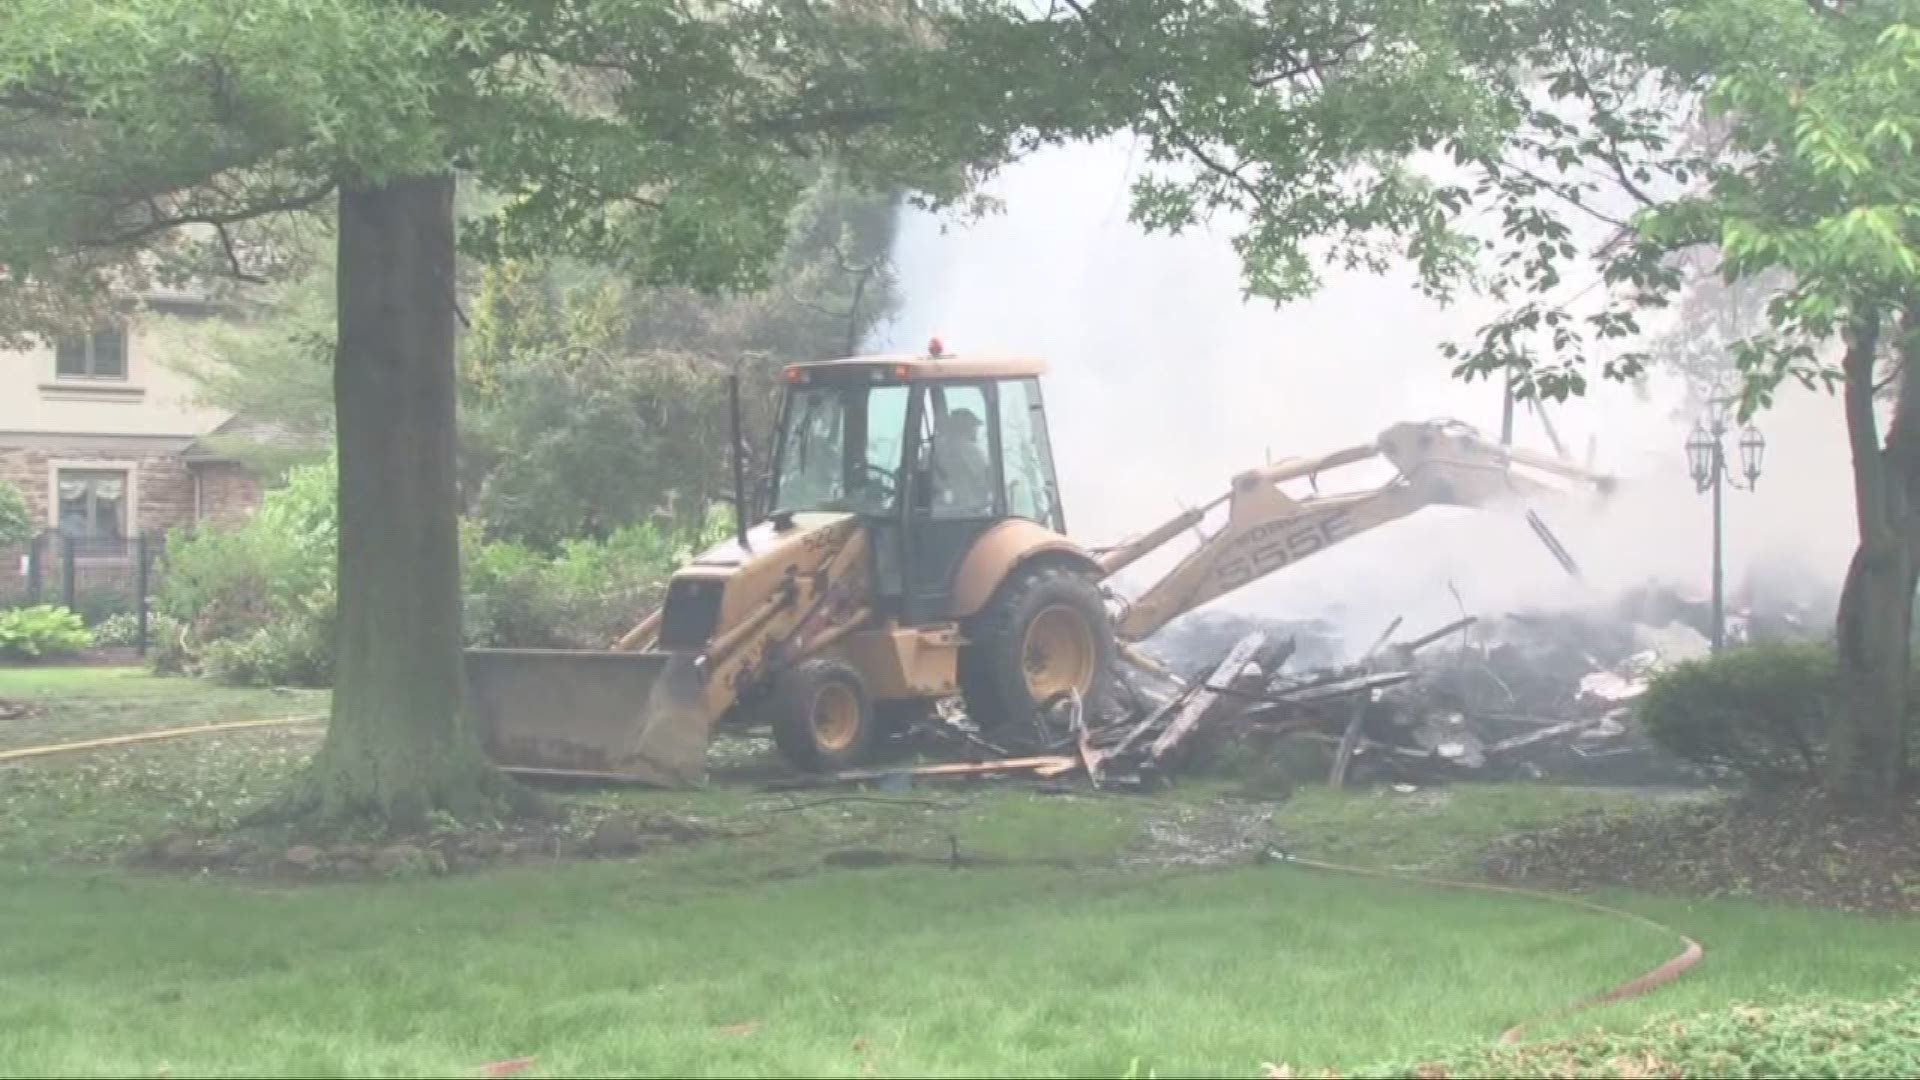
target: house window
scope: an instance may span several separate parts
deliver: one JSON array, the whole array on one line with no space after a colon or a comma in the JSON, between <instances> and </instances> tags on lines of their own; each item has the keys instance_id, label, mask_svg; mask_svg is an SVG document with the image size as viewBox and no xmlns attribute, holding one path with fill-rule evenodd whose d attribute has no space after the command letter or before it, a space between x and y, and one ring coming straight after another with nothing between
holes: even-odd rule
<instances>
[{"instance_id":1,"label":"house window","mask_svg":"<svg viewBox=\"0 0 1920 1080\"><path fill-rule=\"evenodd\" d=\"M59 530L79 550L117 550L124 544L127 533L128 472L119 470L62 470L57 475Z\"/></svg>"},{"instance_id":2,"label":"house window","mask_svg":"<svg viewBox=\"0 0 1920 1080\"><path fill-rule=\"evenodd\" d=\"M65 379L125 379L127 375L126 335L120 327L109 325L97 328L92 334L58 338L55 344L57 377Z\"/></svg>"}]
</instances>

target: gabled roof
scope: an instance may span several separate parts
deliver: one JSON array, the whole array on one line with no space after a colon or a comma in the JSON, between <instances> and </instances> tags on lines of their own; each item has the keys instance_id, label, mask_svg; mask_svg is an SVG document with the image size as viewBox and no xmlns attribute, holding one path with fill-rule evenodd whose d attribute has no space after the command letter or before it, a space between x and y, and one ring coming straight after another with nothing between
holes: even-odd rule
<instances>
[{"instance_id":1,"label":"gabled roof","mask_svg":"<svg viewBox=\"0 0 1920 1080\"><path fill-rule=\"evenodd\" d=\"M203 436L194 440L181 454L187 462L212 462L237 460L230 447L232 443L248 443L267 448L293 451L323 449L326 441L324 436L308 431L301 431L276 421L236 415Z\"/></svg>"}]
</instances>

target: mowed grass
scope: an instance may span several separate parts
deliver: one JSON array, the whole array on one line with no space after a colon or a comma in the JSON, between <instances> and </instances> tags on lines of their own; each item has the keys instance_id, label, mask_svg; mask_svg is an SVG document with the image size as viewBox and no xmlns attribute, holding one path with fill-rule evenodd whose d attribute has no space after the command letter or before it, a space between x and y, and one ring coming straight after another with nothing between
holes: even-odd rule
<instances>
[{"instance_id":1,"label":"mowed grass","mask_svg":"<svg viewBox=\"0 0 1920 1080\"><path fill-rule=\"evenodd\" d=\"M465 1075L487 1061L531 1055L533 1075L1126 1075L1253 1075L1263 1061L1349 1066L1482 1039L1652 965L1672 948L1656 933L1518 899L1438 892L1270 866L1182 877L1023 869L841 871L726 888L608 863L376 885L270 890L127 876L13 871L0 879L0 970L0 1070L17 1075ZM1911 925L1721 906L1664 912L1708 942L1709 960L1683 983L1573 1024L1625 1024L1658 1012L1823 990L1872 996L1900 985L1917 943Z\"/></svg>"},{"instance_id":2,"label":"mowed grass","mask_svg":"<svg viewBox=\"0 0 1920 1080\"><path fill-rule=\"evenodd\" d=\"M100 845L172 822L217 822L291 772L313 732L214 734L0 769L0 1075L473 1075L485 1063L529 1056L521 1075L1257 1075L1264 1062L1349 1068L1484 1039L1652 967L1678 947L1657 931L1540 901L1340 876L1288 865L1114 870L1150 818L1215 804L1201 784L1164 797L1035 794L1015 788L924 788L891 796L933 803L808 803L834 792L773 796L733 787L691 794L596 792L577 797L697 816L735 835L650 851L630 860L504 869L451 877L303 887L165 876L64 859L65 844ZM1821 991L1871 998L1897 990L1920 958L1920 926L1753 905L1614 898L1702 940L1708 957L1693 973L1642 998L1527 1029L1530 1039L1596 1025L1630 1027L1654 1016ZM1290 851L1359 865L1465 868L1464 851L1512 820L1524 826L1643 798L1615 792L1468 785L1413 793L1305 791L1273 811L1273 835ZM840 869L828 855L852 846L937 858L956 846L985 865ZM209 710L239 706L204 687L186 684Z\"/></svg>"},{"instance_id":3,"label":"mowed grass","mask_svg":"<svg viewBox=\"0 0 1920 1080\"><path fill-rule=\"evenodd\" d=\"M213 829L227 826L290 778L317 745L323 727L318 723L202 735L0 763L0 859L19 859L116 849L174 829ZM284 717L324 717L328 702L327 692L224 689L197 679L154 677L140 669L88 667L0 668L0 700L29 706L26 715L0 722L0 752L196 725Z\"/></svg>"},{"instance_id":4,"label":"mowed grass","mask_svg":"<svg viewBox=\"0 0 1920 1080\"><path fill-rule=\"evenodd\" d=\"M1705 797L1698 793L1520 783L1467 783L1446 787L1426 787L1406 793L1389 786L1344 792L1325 787L1303 788L1275 816L1283 839L1293 841L1294 853L1327 861L1414 874L1471 874L1476 856L1491 841L1522 831L1545 827L1578 814L1625 812L1636 808Z\"/></svg>"},{"instance_id":5,"label":"mowed grass","mask_svg":"<svg viewBox=\"0 0 1920 1080\"><path fill-rule=\"evenodd\" d=\"M289 716L325 715L328 697L325 691L285 690L233 690L214 687L204 681L185 678L157 678L138 668L74 666L0 668L0 700L30 706L27 715L0 722L0 751L113 736L163 728Z\"/></svg>"}]
</instances>

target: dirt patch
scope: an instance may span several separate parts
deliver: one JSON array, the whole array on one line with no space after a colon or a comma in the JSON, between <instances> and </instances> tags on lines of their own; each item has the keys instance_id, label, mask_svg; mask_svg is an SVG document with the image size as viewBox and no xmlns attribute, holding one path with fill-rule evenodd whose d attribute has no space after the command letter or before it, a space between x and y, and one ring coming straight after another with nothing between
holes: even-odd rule
<instances>
[{"instance_id":1,"label":"dirt patch","mask_svg":"<svg viewBox=\"0 0 1920 1080\"><path fill-rule=\"evenodd\" d=\"M740 828L675 814L609 811L576 806L554 821L524 821L492 827L444 827L416 836L372 841L349 838L325 842L291 837L281 832L243 830L210 836L176 832L158 838L130 858L135 865L150 869L214 873L292 881L356 880L456 873L496 866L579 860L631 858L664 847L735 835Z\"/></svg>"},{"instance_id":2,"label":"dirt patch","mask_svg":"<svg viewBox=\"0 0 1920 1080\"><path fill-rule=\"evenodd\" d=\"M1156 808L1143 820L1141 836L1118 858L1121 867L1142 868L1188 867L1215 867L1249 862L1265 848L1278 842L1280 838L1273 821L1273 804L1216 802L1202 805L1171 804Z\"/></svg>"},{"instance_id":3,"label":"dirt patch","mask_svg":"<svg viewBox=\"0 0 1920 1080\"><path fill-rule=\"evenodd\" d=\"M1817 794L1808 792L1764 798L1752 797L1630 813L1589 813L1552 827L1503 839L1486 849L1481 863L1488 876L1498 881L1571 890L1618 887L1678 895L1776 900L1853 912L1920 912L1920 806L1911 800L1897 813L1866 817L1843 814Z\"/></svg>"}]
</instances>

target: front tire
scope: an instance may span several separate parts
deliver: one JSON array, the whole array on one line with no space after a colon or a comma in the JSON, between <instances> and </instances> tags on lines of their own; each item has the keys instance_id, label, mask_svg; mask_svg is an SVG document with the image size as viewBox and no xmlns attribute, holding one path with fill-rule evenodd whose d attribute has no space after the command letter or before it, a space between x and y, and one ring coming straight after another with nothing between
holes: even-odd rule
<instances>
[{"instance_id":1,"label":"front tire","mask_svg":"<svg viewBox=\"0 0 1920 1080\"><path fill-rule=\"evenodd\" d=\"M984 730L1044 731L1043 709L1062 695L1076 691L1091 714L1111 680L1117 649L1111 621L1097 585L1087 572L1057 563L1017 569L1001 586L989 604L966 627L968 641L959 659L959 683L970 719Z\"/></svg>"},{"instance_id":2,"label":"front tire","mask_svg":"<svg viewBox=\"0 0 1920 1080\"><path fill-rule=\"evenodd\" d=\"M850 768L863 761L876 737L875 714L858 671L844 661L829 657L817 657L804 661L779 675L766 703L774 742L784 757L793 765L805 771L827 772Z\"/></svg>"}]
</instances>

